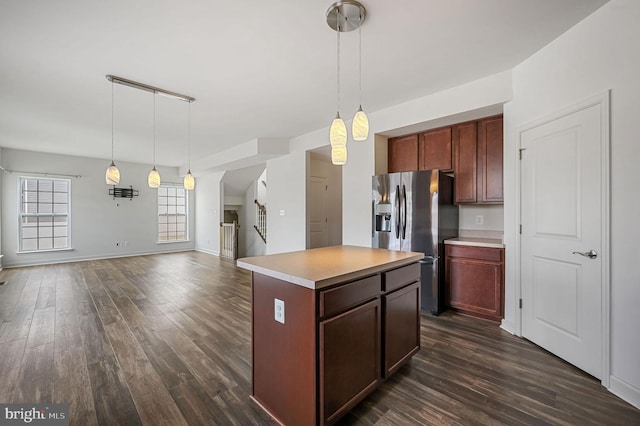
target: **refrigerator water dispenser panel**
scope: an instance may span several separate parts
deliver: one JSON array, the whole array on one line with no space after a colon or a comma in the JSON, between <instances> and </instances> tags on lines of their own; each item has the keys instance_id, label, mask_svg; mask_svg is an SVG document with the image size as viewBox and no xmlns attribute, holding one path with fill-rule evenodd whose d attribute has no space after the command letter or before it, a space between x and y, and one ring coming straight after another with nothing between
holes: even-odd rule
<instances>
[{"instance_id":1,"label":"refrigerator water dispenser panel","mask_svg":"<svg viewBox=\"0 0 640 426\"><path fill-rule=\"evenodd\" d=\"M391 232L391 205L387 203L375 204L375 230L378 232Z\"/></svg>"}]
</instances>

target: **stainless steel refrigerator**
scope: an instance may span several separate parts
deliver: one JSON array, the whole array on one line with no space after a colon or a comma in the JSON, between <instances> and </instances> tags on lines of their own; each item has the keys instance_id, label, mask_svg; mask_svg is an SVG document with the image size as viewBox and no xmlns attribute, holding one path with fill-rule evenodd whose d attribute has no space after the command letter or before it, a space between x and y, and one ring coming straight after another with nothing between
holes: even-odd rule
<instances>
[{"instance_id":1,"label":"stainless steel refrigerator","mask_svg":"<svg viewBox=\"0 0 640 426\"><path fill-rule=\"evenodd\" d=\"M444 239L458 237L458 206L453 204L453 178L437 170L396 173L373 176L372 201L372 247L425 253L421 262L421 309L435 315L440 314L445 308L444 255Z\"/></svg>"}]
</instances>

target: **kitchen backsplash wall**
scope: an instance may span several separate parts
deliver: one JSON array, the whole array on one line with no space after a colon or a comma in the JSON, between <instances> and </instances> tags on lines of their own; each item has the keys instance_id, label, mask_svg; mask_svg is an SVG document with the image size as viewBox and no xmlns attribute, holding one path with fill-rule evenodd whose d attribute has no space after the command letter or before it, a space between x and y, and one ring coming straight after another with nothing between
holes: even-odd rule
<instances>
[{"instance_id":1,"label":"kitchen backsplash wall","mask_svg":"<svg viewBox=\"0 0 640 426\"><path fill-rule=\"evenodd\" d=\"M486 236L490 238L499 238L503 232L504 228L504 209L503 205L459 205L459 230L461 236Z\"/></svg>"}]
</instances>

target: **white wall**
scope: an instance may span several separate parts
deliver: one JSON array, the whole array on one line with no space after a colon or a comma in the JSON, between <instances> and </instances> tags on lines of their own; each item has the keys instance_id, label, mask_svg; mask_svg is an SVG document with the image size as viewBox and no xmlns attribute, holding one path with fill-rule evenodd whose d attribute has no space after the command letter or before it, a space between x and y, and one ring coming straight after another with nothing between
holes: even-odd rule
<instances>
[{"instance_id":1,"label":"white wall","mask_svg":"<svg viewBox=\"0 0 640 426\"><path fill-rule=\"evenodd\" d=\"M514 295L514 287L519 285L513 250L516 240L516 227L515 206L517 201L516 172L517 141L515 132L518 127L611 88L611 318L611 390L640 408L640 309L640 269L636 266L640 257L640 227L637 223L640 200L638 185L640 181L638 127L640 112L640 58L638 51L640 36L640 2L636 0L613 0L518 66L513 71L513 101L505 106L505 239L507 246L506 297L510 299L506 305L505 318L515 322L516 313Z\"/></svg>"},{"instance_id":2,"label":"white wall","mask_svg":"<svg viewBox=\"0 0 640 426\"><path fill-rule=\"evenodd\" d=\"M216 255L219 255L220 236L220 224L223 213L224 205L224 185L222 181L225 172L219 172L197 177L195 191L196 194L195 217L196 234L195 237L195 249L201 251Z\"/></svg>"},{"instance_id":3,"label":"white wall","mask_svg":"<svg viewBox=\"0 0 640 426\"><path fill-rule=\"evenodd\" d=\"M1 216L0 219L0 269L1 271L3 267L2 258L3 260L2 241L2 229ZM2 196L3 192L2 188L3 176L4 173L0 170L0 212L2 212ZM0 147L0 165L2 165L2 150Z\"/></svg>"},{"instance_id":4,"label":"white wall","mask_svg":"<svg viewBox=\"0 0 640 426\"><path fill-rule=\"evenodd\" d=\"M121 175L120 187L132 186L139 191L139 196L132 199L114 199L108 195L109 186L105 184L104 175L109 161L87 158L25 151L2 148L2 163L5 169L32 172L36 171L57 174L80 175L80 178L71 178L71 226L72 250L18 254L18 223L19 177L30 174L16 172L4 174L2 181L2 233L3 265L8 266L19 266L163 252L194 249L193 215L189 224L190 241L179 243L157 243L157 191L147 187L147 176L151 166L118 162ZM182 179L176 168L158 167L163 181L181 183ZM189 192L190 211L193 212L194 196ZM114 246L117 240L121 243L119 247Z\"/></svg>"}]
</instances>

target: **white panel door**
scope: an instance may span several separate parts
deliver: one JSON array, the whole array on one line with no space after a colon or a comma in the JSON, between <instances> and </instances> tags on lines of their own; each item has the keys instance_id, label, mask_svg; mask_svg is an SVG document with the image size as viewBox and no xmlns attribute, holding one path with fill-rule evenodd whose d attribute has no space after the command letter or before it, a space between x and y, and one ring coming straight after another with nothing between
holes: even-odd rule
<instances>
[{"instance_id":1,"label":"white panel door","mask_svg":"<svg viewBox=\"0 0 640 426\"><path fill-rule=\"evenodd\" d=\"M598 378L602 378L602 314L602 210L603 173L601 158L602 135L601 104L596 104L521 132L521 222L522 226L521 247L522 333L524 337ZM597 255L584 257L592 249Z\"/></svg>"},{"instance_id":2,"label":"white panel door","mask_svg":"<svg viewBox=\"0 0 640 426\"><path fill-rule=\"evenodd\" d=\"M309 248L316 248L328 246L328 229L327 206L327 177L310 177L309 195L310 199L310 221L309 225L310 229L310 237Z\"/></svg>"}]
</instances>

